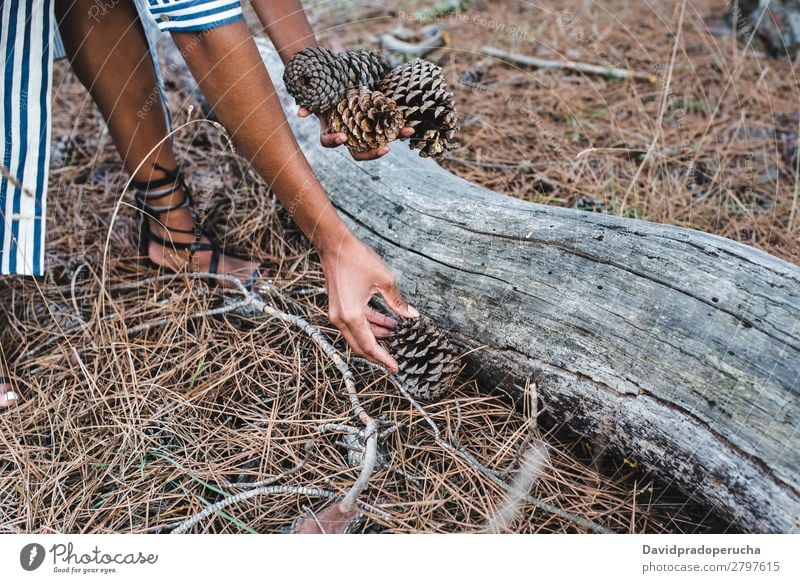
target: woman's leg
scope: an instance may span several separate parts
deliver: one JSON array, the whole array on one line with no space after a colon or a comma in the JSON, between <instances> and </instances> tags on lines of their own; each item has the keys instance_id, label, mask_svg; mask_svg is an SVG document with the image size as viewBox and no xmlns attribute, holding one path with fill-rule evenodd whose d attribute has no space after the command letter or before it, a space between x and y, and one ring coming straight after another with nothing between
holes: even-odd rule
<instances>
[{"instance_id":1,"label":"woman's leg","mask_svg":"<svg viewBox=\"0 0 800 583\"><path fill-rule=\"evenodd\" d=\"M96 0L56 0L56 15L64 45L75 73L89 91L107 122L113 140L127 170L137 182L162 178L166 175L158 167L174 169L177 165L169 139L157 148L168 133L162 111L161 98L143 27L133 2L118 2L97 19L89 16ZM195 237L192 233L194 226L192 213L187 207L157 215L158 221L150 219L151 232L163 239L181 243L191 243ZM151 241L148 248L149 258L157 264L178 270L185 267L189 256L187 251L168 249ZM218 272L248 279L257 267L257 263L222 255L218 267ZM206 271L210 268L212 254L209 250L195 253L189 270ZM152 204L159 206L170 206L183 200L184 193L180 189ZM190 232L166 231L166 227Z\"/></svg>"}]
</instances>

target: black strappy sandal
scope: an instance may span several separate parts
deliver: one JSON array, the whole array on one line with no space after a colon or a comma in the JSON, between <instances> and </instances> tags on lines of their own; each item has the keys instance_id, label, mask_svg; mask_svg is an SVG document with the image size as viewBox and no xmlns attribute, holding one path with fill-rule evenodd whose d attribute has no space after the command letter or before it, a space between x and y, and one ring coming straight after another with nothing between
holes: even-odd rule
<instances>
[{"instance_id":1,"label":"black strappy sandal","mask_svg":"<svg viewBox=\"0 0 800 583\"><path fill-rule=\"evenodd\" d=\"M192 194L179 169L169 170L157 164L153 164L154 169L164 172L165 177L147 181L131 181L131 185L136 192L134 196L137 208L142 212L140 225L139 262L157 270L164 269L175 272L172 268L158 265L149 258L148 243L153 242L167 249L189 251L188 262L198 252L212 252L208 273L217 274L219 260L222 254L220 246L209 233L203 230L197 218L193 213L195 228L191 230L162 226L166 231L194 235L194 240L190 243L167 241L151 231L149 222L149 218L155 218L164 213L193 206ZM150 203L168 196L181 189L184 197L179 204L155 206ZM257 268L244 283L246 288L251 289L261 276L261 269ZM229 257L249 261L247 258L228 253ZM204 236L208 238L209 243L201 242Z\"/></svg>"}]
</instances>

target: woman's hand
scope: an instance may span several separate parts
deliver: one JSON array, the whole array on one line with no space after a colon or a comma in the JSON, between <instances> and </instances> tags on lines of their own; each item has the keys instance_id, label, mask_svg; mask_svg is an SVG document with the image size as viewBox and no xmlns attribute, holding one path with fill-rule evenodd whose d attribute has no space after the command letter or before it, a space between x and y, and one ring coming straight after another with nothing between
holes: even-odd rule
<instances>
[{"instance_id":1,"label":"woman's hand","mask_svg":"<svg viewBox=\"0 0 800 583\"><path fill-rule=\"evenodd\" d=\"M320 142L324 147L333 148L340 146L346 143L348 137L343 133L332 133L329 126L327 114L317 114L320 121ZM353 158L358 161L372 160L384 156L389 153L390 149L388 145L378 148L361 152L350 151ZM410 127L405 127L400 129L399 135L401 139L411 137L414 133L414 129ZM310 111L304 107L300 107L297 113L298 117L307 117L311 115Z\"/></svg>"},{"instance_id":2,"label":"woman's hand","mask_svg":"<svg viewBox=\"0 0 800 583\"><path fill-rule=\"evenodd\" d=\"M301 151L288 125L277 93L264 68L263 61L244 21L239 21L201 32L173 32L173 38L219 119L228 130L238 148L270 186L294 220L321 255L329 296L329 316L356 352L394 371L398 370L397 362L376 342L376 336L387 336L397 322L368 308L367 303L374 292L381 292L389 308L403 317L415 317L419 314L405 303L398 290L394 277L378 256L354 237L340 217ZM276 0L259 6L285 6Z\"/></svg>"},{"instance_id":3,"label":"woman's hand","mask_svg":"<svg viewBox=\"0 0 800 583\"><path fill-rule=\"evenodd\" d=\"M392 372L397 372L398 364L375 339L389 336L396 325L396 321L368 307L368 303L373 294L380 293L390 310L403 317L418 317L419 313L404 300L397 286L394 275L373 251L349 232L335 248L319 250L325 275L329 299L329 318L342 333L345 339L355 352L373 362L384 366Z\"/></svg>"}]
</instances>

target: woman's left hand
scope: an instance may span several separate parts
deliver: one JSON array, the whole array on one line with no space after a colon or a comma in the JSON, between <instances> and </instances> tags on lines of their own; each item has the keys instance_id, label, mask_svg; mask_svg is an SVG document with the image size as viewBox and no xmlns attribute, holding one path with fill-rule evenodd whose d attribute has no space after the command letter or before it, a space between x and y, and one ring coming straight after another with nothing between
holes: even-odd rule
<instances>
[{"instance_id":1,"label":"woman's left hand","mask_svg":"<svg viewBox=\"0 0 800 583\"><path fill-rule=\"evenodd\" d=\"M389 308L399 316L411 318L420 316L418 312L404 300L397 286L395 276L374 252L349 232L334 249L320 249L320 253L329 299L329 318L342 333L345 339L355 352L373 362L384 366L392 372L397 372L398 364L378 342L376 338L389 336L396 325L396 321L368 307L368 303L373 294L380 293Z\"/></svg>"},{"instance_id":2,"label":"woman's left hand","mask_svg":"<svg viewBox=\"0 0 800 583\"><path fill-rule=\"evenodd\" d=\"M348 137L343 133L331 133L327 114L316 114L320 121L320 142L324 147L333 148L340 146L346 143ZM353 158L358 161L363 161L377 159L389 153L390 149L388 145L378 148L361 152L350 151ZM405 127L400 129L400 138L410 138L414 133L414 129L410 127ZM311 115L310 111L304 107L300 107L297 113L298 117L307 117Z\"/></svg>"}]
</instances>

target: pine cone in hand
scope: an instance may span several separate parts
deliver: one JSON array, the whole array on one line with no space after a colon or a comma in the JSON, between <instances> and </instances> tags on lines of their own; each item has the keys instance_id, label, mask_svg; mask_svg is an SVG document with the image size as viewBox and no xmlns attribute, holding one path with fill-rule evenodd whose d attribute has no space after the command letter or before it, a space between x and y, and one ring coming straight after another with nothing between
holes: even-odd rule
<instances>
[{"instance_id":1,"label":"pine cone in hand","mask_svg":"<svg viewBox=\"0 0 800 583\"><path fill-rule=\"evenodd\" d=\"M297 104L315 113L327 112L344 98L348 89L363 87L372 87L390 67L378 52L365 51L349 51L342 53L334 53L328 49L320 47L308 47L295 54L287 64L284 72L283 79L288 91L295 99Z\"/></svg>"},{"instance_id":2,"label":"pine cone in hand","mask_svg":"<svg viewBox=\"0 0 800 583\"><path fill-rule=\"evenodd\" d=\"M413 397L429 400L439 398L452 388L460 367L460 359L457 349L431 321L422 317L417 318L400 318L392 336L388 340L389 351L397 361L400 371L394 376Z\"/></svg>"},{"instance_id":3,"label":"pine cone in hand","mask_svg":"<svg viewBox=\"0 0 800 583\"><path fill-rule=\"evenodd\" d=\"M381 80L390 68L388 63L380 53L374 51L362 50L356 51L347 51L336 54L338 61L338 66L344 71L348 84L348 88L355 88L364 87L371 88Z\"/></svg>"},{"instance_id":4,"label":"pine cone in hand","mask_svg":"<svg viewBox=\"0 0 800 583\"><path fill-rule=\"evenodd\" d=\"M379 83L377 88L397 104L404 114L407 126L414 127L415 132L410 141L410 148L420 149L420 156L442 158L454 144L454 136L459 128L455 109L454 96L447 88L442 69L429 61L416 59L394 69Z\"/></svg>"},{"instance_id":5,"label":"pine cone in hand","mask_svg":"<svg viewBox=\"0 0 800 583\"><path fill-rule=\"evenodd\" d=\"M404 122L403 115L395 103L379 92L363 88L349 90L346 95L329 114L329 123L331 131L337 133L342 132L347 135L347 145L357 151L362 151L377 148L397 138Z\"/></svg>"}]
</instances>

